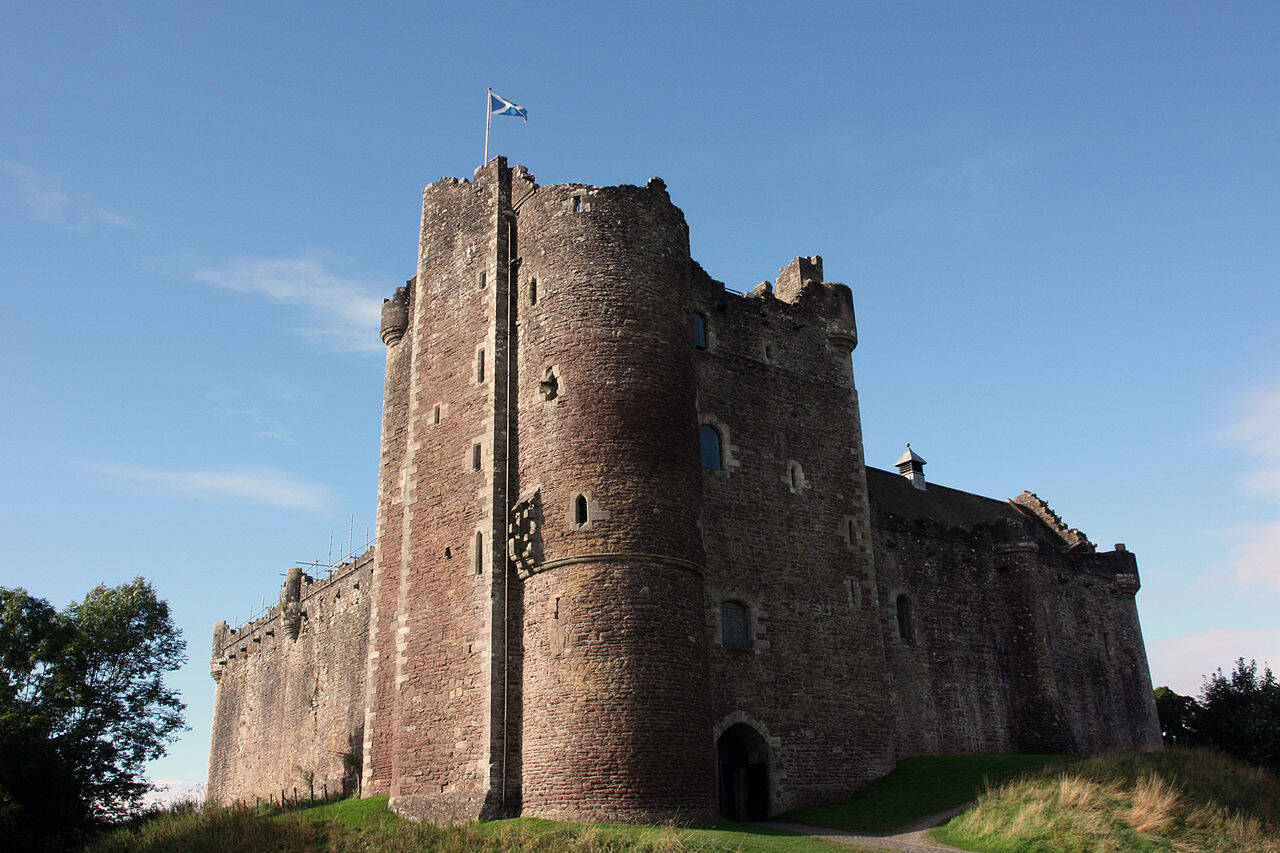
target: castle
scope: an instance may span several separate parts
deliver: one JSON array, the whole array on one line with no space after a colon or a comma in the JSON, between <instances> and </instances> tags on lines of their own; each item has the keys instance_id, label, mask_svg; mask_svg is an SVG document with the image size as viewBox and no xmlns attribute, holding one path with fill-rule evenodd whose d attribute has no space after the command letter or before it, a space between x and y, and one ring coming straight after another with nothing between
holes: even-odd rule
<instances>
[{"instance_id":1,"label":"castle","mask_svg":"<svg viewBox=\"0 0 1280 853\"><path fill-rule=\"evenodd\" d=\"M446 822L515 814L561 819L636 822L756 819L847 795L909 756L964 752L1086 752L1159 746L1160 737L1135 601L1139 583L1135 559L1122 545L1103 553L1029 491L1005 502L925 482L923 459L908 447L893 472L865 466L851 356L858 339L850 288L825 281L820 257L800 257L748 294L729 292L691 259L687 224L659 178L640 186L537 185L529 172L498 157L468 180L442 179L424 189L417 273L383 305L382 338L387 347L375 545L323 580L290 569L277 607L241 628L215 627L211 672L217 684L208 784L212 800L254 802L313 781L316 791L359 784L365 796L387 792L397 813Z\"/></svg>"}]
</instances>

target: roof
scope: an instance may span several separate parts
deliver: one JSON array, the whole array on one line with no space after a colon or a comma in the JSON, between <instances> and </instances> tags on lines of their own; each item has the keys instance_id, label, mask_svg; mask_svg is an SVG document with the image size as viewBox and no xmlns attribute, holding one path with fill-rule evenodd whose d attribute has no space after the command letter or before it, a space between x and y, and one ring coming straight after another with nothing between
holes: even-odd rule
<instances>
[{"instance_id":1,"label":"roof","mask_svg":"<svg viewBox=\"0 0 1280 853\"><path fill-rule=\"evenodd\" d=\"M978 524L995 522L1004 519L1023 519L1022 513L1011 503L929 483L926 490L919 489L909 480L899 474L867 466L866 471L869 500L873 511L882 511L910 520L931 519L947 526L971 530Z\"/></svg>"},{"instance_id":2,"label":"roof","mask_svg":"<svg viewBox=\"0 0 1280 853\"><path fill-rule=\"evenodd\" d=\"M927 464L926 461L912 450L910 448L910 444L908 443L904 452L894 465L899 466L912 462L918 462L922 464Z\"/></svg>"}]
</instances>

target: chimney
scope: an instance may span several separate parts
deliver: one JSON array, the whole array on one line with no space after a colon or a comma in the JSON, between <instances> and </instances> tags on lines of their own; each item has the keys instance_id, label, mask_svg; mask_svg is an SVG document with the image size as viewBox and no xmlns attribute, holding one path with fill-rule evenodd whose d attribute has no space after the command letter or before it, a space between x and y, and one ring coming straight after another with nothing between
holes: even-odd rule
<instances>
[{"instance_id":1,"label":"chimney","mask_svg":"<svg viewBox=\"0 0 1280 853\"><path fill-rule=\"evenodd\" d=\"M909 448L911 444L907 443L905 451L895 464L902 476L906 478L919 490L926 490L926 484L923 469L926 461Z\"/></svg>"}]
</instances>

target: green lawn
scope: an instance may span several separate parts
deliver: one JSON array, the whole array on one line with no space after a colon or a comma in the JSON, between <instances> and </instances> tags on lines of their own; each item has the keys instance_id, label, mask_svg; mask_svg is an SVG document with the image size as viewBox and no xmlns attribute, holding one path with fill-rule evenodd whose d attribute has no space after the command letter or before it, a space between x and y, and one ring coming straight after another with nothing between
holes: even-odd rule
<instances>
[{"instance_id":1,"label":"green lawn","mask_svg":"<svg viewBox=\"0 0 1280 853\"><path fill-rule=\"evenodd\" d=\"M874 782L850 799L830 804L799 809L776 818L780 820L868 833L887 833L905 828L926 817L974 800L989 785L995 786L1053 765L1077 760L1074 756L1021 754L1017 755L956 755L903 759L892 773Z\"/></svg>"},{"instance_id":2,"label":"green lawn","mask_svg":"<svg viewBox=\"0 0 1280 853\"><path fill-rule=\"evenodd\" d=\"M472 850L571 851L611 852L616 851L686 851L693 853L723 853L734 850L743 853L801 853L805 851L831 852L840 848L814 838L792 834L759 825L723 821L710 828L689 829L673 827L606 824L581 824L525 818L492 821L448 828L412 823L395 816L388 808L386 796L346 800L276 816L275 821L338 825L347 829L338 849L468 851Z\"/></svg>"}]
</instances>

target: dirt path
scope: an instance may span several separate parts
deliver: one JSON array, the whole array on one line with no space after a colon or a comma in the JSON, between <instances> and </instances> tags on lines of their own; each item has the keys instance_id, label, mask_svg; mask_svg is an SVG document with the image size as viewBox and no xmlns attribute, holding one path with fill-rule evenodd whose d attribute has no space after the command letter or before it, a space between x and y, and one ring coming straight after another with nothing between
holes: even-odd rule
<instances>
[{"instance_id":1,"label":"dirt path","mask_svg":"<svg viewBox=\"0 0 1280 853\"><path fill-rule=\"evenodd\" d=\"M867 835L841 830L796 823L772 822L767 825L780 829L812 836L846 846L864 849L900 851L904 853L964 853L957 848L937 843L925 837L925 831L944 822L972 804L967 804L933 815L918 822L899 833L891 835Z\"/></svg>"}]
</instances>

